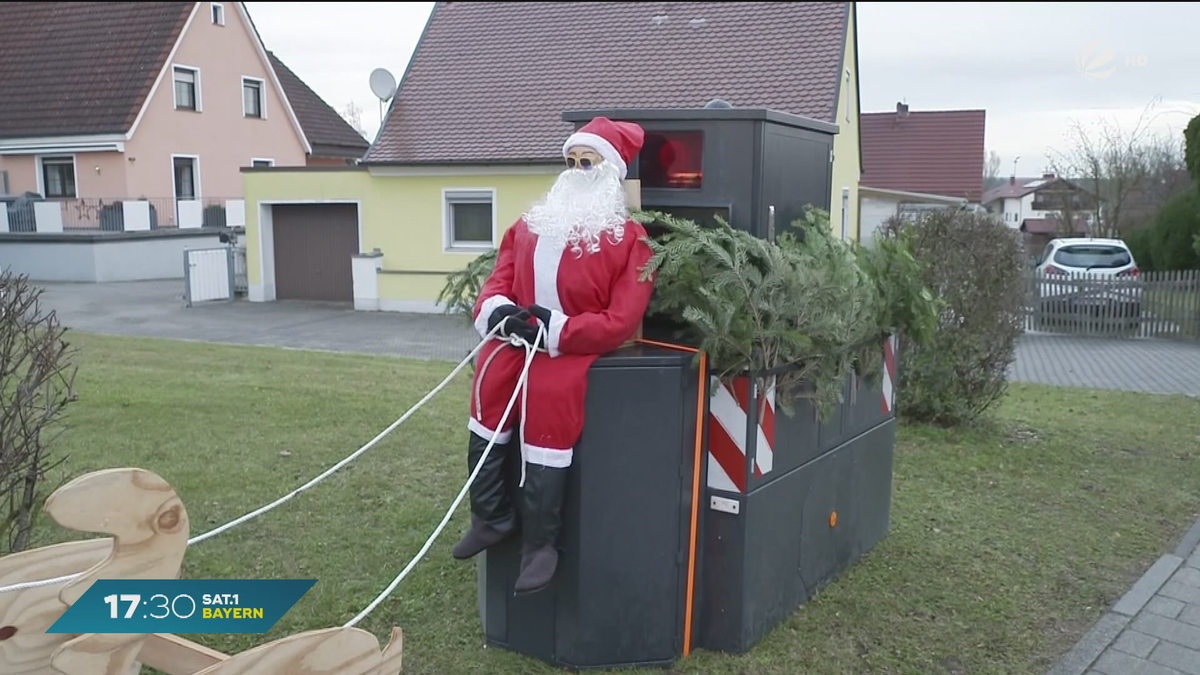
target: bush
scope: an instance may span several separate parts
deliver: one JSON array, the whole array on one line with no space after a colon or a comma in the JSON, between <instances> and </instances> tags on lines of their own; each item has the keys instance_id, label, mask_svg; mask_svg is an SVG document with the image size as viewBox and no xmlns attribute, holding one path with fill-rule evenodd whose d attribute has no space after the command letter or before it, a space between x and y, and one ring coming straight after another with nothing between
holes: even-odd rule
<instances>
[{"instance_id":1,"label":"bush","mask_svg":"<svg viewBox=\"0 0 1200 675\"><path fill-rule=\"evenodd\" d=\"M1200 269L1200 256L1194 247L1195 238L1200 235L1200 191L1194 188L1170 200L1159 213L1154 224L1152 234L1152 256L1155 270L1177 270Z\"/></svg>"},{"instance_id":2,"label":"bush","mask_svg":"<svg viewBox=\"0 0 1200 675\"><path fill-rule=\"evenodd\" d=\"M1185 165L1193 179L1200 185L1200 115L1191 119L1184 132L1185 138Z\"/></svg>"},{"instance_id":3,"label":"bush","mask_svg":"<svg viewBox=\"0 0 1200 675\"><path fill-rule=\"evenodd\" d=\"M483 285L492 272L499 250L493 249L476 257L464 269L448 274L446 283L434 302L443 305L445 313L465 316L468 323L472 323L471 318L476 300Z\"/></svg>"},{"instance_id":4,"label":"bush","mask_svg":"<svg viewBox=\"0 0 1200 675\"><path fill-rule=\"evenodd\" d=\"M57 422L67 404L73 400L74 367L70 363L71 351L62 337L66 330L59 325L55 312L43 312L39 302L41 290L31 286L25 276L16 276L6 271L0 274L0 361L4 366L0 371L0 506L0 554L22 551L28 544L38 510L48 495L44 485L46 475L62 461L52 459L49 452Z\"/></svg>"},{"instance_id":5,"label":"bush","mask_svg":"<svg viewBox=\"0 0 1200 675\"><path fill-rule=\"evenodd\" d=\"M1141 271L1155 271L1159 270L1154 257L1155 239L1156 235L1154 229L1151 225L1134 229L1124 236L1123 240L1129 248L1136 263Z\"/></svg>"},{"instance_id":6,"label":"bush","mask_svg":"<svg viewBox=\"0 0 1200 675\"><path fill-rule=\"evenodd\" d=\"M1008 368L1015 358L1016 342L1023 330L1026 263L1021 236L988 214L948 209L924 213L911 220L892 218L884 225L884 238L903 238L909 242L914 258L923 265L925 283L940 301L938 327L928 344L921 345L903 332L900 336L897 412L905 418L947 426L969 424L983 415L1006 392Z\"/></svg>"}]
</instances>

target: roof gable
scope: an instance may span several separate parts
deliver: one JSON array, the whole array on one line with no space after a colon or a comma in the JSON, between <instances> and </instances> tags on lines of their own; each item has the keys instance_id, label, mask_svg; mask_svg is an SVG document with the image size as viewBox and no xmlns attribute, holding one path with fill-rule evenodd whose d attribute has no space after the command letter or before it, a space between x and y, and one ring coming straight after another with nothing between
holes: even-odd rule
<instances>
[{"instance_id":1,"label":"roof gable","mask_svg":"<svg viewBox=\"0 0 1200 675\"><path fill-rule=\"evenodd\" d=\"M304 82L272 52L267 51L271 65L310 145L314 147L314 154L325 154L357 158L364 154L369 145L365 138L360 134L335 110Z\"/></svg>"},{"instance_id":2,"label":"roof gable","mask_svg":"<svg viewBox=\"0 0 1200 675\"><path fill-rule=\"evenodd\" d=\"M130 128L194 8L194 2L4 2L0 24L0 126L0 138L16 138L116 134L123 134Z\"/></svg>"},{"instance_id":3,"label":"roof gable","mask_svg":"<svg viewBox=\"0 0 1200 675\"><path fill-rule=\"evenodd\" d=\"M567 109L700 107L713 98L722 98L739 107L763 107L831 122L835 120L850 3L688 2L671 3L551 2L437 3L396 93L383 126L365 159L367 163L421 163L558 161L557 146L574 127L560 119Z\"/></svg>"},{"instance_id":4,"label":"roof gable","mask_svg":"<svg viewBox=\"0 0 1200 675\"><path fill-rule=\"evenodd\" d=\"M1010 177L1005 183L986 192L980 203L987 204L1002 199L1021 199L1057 181L1068 182L1064 179L1060 179L1052 175L1042 175L1044 176L1026 178Z\"/></svg>"},{"instance_id":5,"label":"roof gable","mask_svg":"<svg viewBox=\"0 0 1200 675\"><path fill-rule=\"evenodd\" d=\"M898 112L862 114L860 131L863 157L862 185L875 188L951 196L976 201L984 197L983 178L985 159L985 110L966 110L909 112L905 106Z\"/></svg>"}]
</instances>

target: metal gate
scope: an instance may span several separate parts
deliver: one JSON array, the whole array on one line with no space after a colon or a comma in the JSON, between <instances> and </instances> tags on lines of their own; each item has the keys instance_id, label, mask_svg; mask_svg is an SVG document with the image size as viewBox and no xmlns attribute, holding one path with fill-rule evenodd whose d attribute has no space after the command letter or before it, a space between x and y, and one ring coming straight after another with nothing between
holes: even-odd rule
<instances>
[{"instance_id":1,"label":"metal gate","mask_svg":"<svg viewBox=\"0 0 1200 675\"><path fill-rule=\"evenodd\" d=\"M217 300L234 300L235 278L234 250L232 246L221 247L188 249L184 250L184 275L186 304L190 307L196 303Z\"/></svg>"}]
</instances>

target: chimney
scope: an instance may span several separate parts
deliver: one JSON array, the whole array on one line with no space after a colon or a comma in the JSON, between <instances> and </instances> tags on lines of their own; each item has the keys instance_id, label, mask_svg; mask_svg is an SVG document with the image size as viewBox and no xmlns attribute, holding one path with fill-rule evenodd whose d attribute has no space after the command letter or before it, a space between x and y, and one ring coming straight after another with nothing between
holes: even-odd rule
<instances>
[{"instance_id":1,"label":"chimney","mask_svg":"<svg viewBox=\"0 0 1200 675\"><path fill-rule=\"evenodd\" d=\"M1047 180L1055 178L1055 174L1052 172L1044 172L1042 176L1042 178Z\"/></svg>"},{"instance_id":2,"label":"chimney","mask_svg":"<svg viewBox=\"0 0 1200 675\"><path fill-rule=\"evenodd\" d=\"M898 102L896 108L897 116L900 118L904 118L908 116L909 109L908 105L904 103Z\"/></svg>"},{"instance_id":3,"label":"chimney","mask_svg":"<svg viewBox=\"0 0 1200 675\"><path fill-rule=\"evenodd\" d=\"M1015 174L1014 176L1010 176L1010 186L1013 185L1015 185Z\"/></svg>"}]
</instances>

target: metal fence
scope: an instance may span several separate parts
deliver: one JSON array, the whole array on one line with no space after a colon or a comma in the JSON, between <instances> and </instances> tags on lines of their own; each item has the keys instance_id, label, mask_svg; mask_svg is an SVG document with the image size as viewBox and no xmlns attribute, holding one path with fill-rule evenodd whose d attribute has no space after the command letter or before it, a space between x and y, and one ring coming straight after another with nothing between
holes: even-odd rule
<instances>
[{"instance_id":1,"label":"metal fence","mask_svg":"<svg viewBox=\"0 0 1200 675\"><path fill-rule=\"evenodd\" d=\"M192 200L178 200L174 198L79 198L46 200L36 195L20 197L6 205L0 201L0 207L6 210L7 227L9 232L66 231L123 231L135 229L170 229L183 227L228 227L244 225L244 213L241 209L241 200L222 197L209 197ZM148 225L137 226L126 222L126 203L145 205L149 215L139 216L143 220L148 219ZM232 202L240 205L232 214L227 211Z\"/></svg>"},{"instance_id":2,"label":"metal fence","mask_svg":"<svg viewBox=\"0 0 1200 675\"><path fill-rule=\"evenodd\" d=\"M1166 338L1200 340L1200 270L1164 272L1143 272L1135 276L1115 276L1098 273L1046 274L1040 271L1031 272L1027 278L1026 331L1128 338Z\"/></svg>"}]
</instances>

